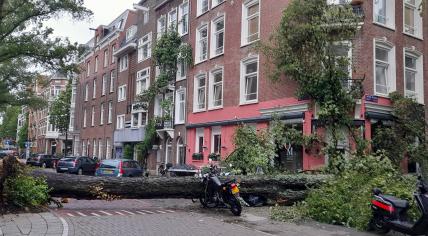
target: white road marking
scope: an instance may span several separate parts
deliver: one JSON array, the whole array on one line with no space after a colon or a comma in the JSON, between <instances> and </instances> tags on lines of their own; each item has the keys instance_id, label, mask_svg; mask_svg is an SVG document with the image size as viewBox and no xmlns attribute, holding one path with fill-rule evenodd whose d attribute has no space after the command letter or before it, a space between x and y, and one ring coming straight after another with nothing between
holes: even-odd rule
<instances>
[{"instance_id":1,"label":"white road marking","mask_svg":"<svg viewBox=\"0 0 428 236\"><path fill-rule=\"evenodd\" d=\"M85 214L78 211L75 212L81 216L88 216L86 215Z\"/></svg>"},{"instance_id":2,"label":"white road marking","mask_svg":"<svg viewBox=\"0 0 428 236\"><path fill-rule=\"evenodd\" d=\"M70 213L67 213L68 216L73 217L74 217L74 215Z\"/></svg>"},{"instance_id":3,"label":"white road marking","mask_svg":"<svg viewBox=\"0 0 428 236\"><path fill-rule=\"evenodd\" d=\"M101 215L94 213L90 213L94 216L98 216L99 217Z\"/></svg>"},{"instance_id":4,"label":"white road marking","mask_svg":"<svg viewBox=\"0 0 428 236\"><path fill-rule=\"evenodd\" d=\"M140 210L149 214L154 214L156 213L146 210Z\"/></svg>"},{"instance_id":5,"label":"white road marking","mask_svg":"<svg viewBox=\"0 0 428 236\"><path fill-rule=\"evenodd\" d=\"M110 216L114 215L105 211L100 210L99 212L100 212L106 215Z\"/></svg>"},{"instance_id":6,"label":"white road marking","mask_svg":"<svg viewBox=\"0 0 428 236\"><path fill-rule=\"evenodd\" d=\"M135 211L140 214L145 215L146 213L139 211Z\"/></svg>"},{"instance_id":7,"label":"white road marking","mask_svg":"<svg viewBox=\"0 0 428 236\"><path fill-rule=\"evenodd\" d=\"M165 214L166 212L158 210L156 210L158 213Z\"/></svg>"},{"instance_id":8,"label":"white road marking","mask_svg":"<svg viewBox=\"0 0 428 236\"><path fill-rule=\"evenodd\" d=\"M135 215L135 213L129 211L123 210L120 211L127 213L131 215Z\"/></svg>"},{"instance_id":9,"label":"white road marking","mask_svg":"<svg viewBox=\"0 0 428 236\"><path fill-rule=\"evenodd\" d=\"M63 231L62 236L68 236L69 227L67 222L66 222L64 218L60 217L59 218L61 222L63 227Z\"/></svg>"},{"instance_id":10,"label":"white road marking","mask_svg":"<svg viewBox=\"0 0 428 236\"><path fill-rule=\"evenodd\" d=\"M116 211L114 212L120 215L124 216L126 214L124 214L120 212Z\"/></svg>"},{"instance_id":11,"label":"white road marking","mask_svg":"<svg viewBox=\"0 0 428 236\"><path fill-rule=\"evenodd\" d=\"M174 213L176 211L170 210L163 210L171 213Z\"/></svg>"}]
</instances>

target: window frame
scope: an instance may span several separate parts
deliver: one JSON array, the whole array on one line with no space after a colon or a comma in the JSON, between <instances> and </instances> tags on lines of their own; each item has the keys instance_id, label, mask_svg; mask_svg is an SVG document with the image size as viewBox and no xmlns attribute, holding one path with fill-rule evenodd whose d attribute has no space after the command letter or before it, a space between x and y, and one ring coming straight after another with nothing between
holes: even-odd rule
<instances>
[{"instance_id":1,"label":"window frame","mask_svg":"<svg viewBox=\"0 0 428 236\"><path fill-rule=\"evenodd\" d=\"M101 95L104 96L106 95L107 77L107 74L103 74L102 79L102 91Z\"/></svg>"},{"instance_id":2,"label":"window frame","mask_svg":"<svg viewBox=\"0 0 428 236\"><path fill-rule=\"evenodd\" d=\"M206 24L203 24L196 29L196 44L195 61L196 63L194 64L198 64L208 60L209 56L209 39L208 41L209 36L208 27L208 23L204 23ZM202 58L202 51L203 51L201 46L202 41L206 41L206 54L204 58ZM206 37L202 38L201 35L202 34L201 31L205 29L206 31Z\"/></svg>"},{"instance_id":3,"label":"window frame","mask_svg":"<svg viewBox=\"0 0 428 236\"><path fill-rule=\"evenodd\" d=\"M415 4L409 3L408 0L403 0L403 34L409 35L409 36L418 38L419 39L423 39L423 18L420 16L418 7L421 3L421 0L415 0ZM413 11L413 20L414 26L412 27L407 25L406 22L406 8L411 8ZM408 28L413 28L413 32L409 32Z\"/></svg>"},{"instance_id":4,"label":"window frame","mask_svg":"<svg viewBox=\"0 0 428 236\"><path fill-rule=\"evenodd\" d=\"M91 73L91 70L90 61L87 61L86 66L86 76L89 77Z\"/></svg>"},{"instance_id":5,"label":"window frame","mask_svg":"<svg viewBox=\"0 0 428 236\"><path fill-rule=\"evenodd\" d=\"M107 49L104 50L104 54L103 67L106 68L108 66L109 62L108 60L109 56L109 50Z\"/></svg>"},{"instance_id":6,"label":"window frame","mask_svg":"<svg viewBox=\"0 0 428 236\"><path fill-rule=\"evenodd\" d=\"M116 129L119 130L121 130L125 128L125 114L120 114L122 115L117 115Z\"/></svg>"},{"instance_id":7,"label":"window frame","mask_svg":"<svg viewBox=\"0 0 428 236\"><path fill-rule=\"evenodd\" d=\"M195 142L195 153L198 153L203 154L204 152L204 144L205 140L204 133L204 128L198 128L196 129ZM202 138L202 147L200 142L201 141L200 138ZM200 148L201 147L203 148Z\"/></svg>"},{"instance_id":8,"label":"window frame","mask_svg":"<svg viewBox=\"0 0 428 236\"><path fill-rule=\"evenodd\" d=\"M171 29L172 29L176 31L177 31L178 23L178 8L176 7L174 8L173 8L168 12L168 16L167 31ZM175 19L172 19L171 14L172 13L175 12ZM175 26L171 25L174 23L172 22L175 22ZM173 28L174 26L174 29Z\"/></svg>"},{"instance_id":9,"label":"window frame","mask_svg":"<svg viewBox=\"0 0 428 236\"><path fill-rule=\"evenodd\" d=\"M221 154L222 139L221 128L220 126L215 126L211 128L211 153ZM218 151L220 152L215 152L215 136L218 136L216 135L220 136L219 150Z\"/></svg>"},{"instance_id":10,"label":"window frame","mask_svg":"<svg viewBox=\"0 0 428 236\"><path fill-rule=\"evenodd\" d=\"M114 84L117 76L117 72L115 68L114 70L111 70L110 73L110 83L109 92L112 93L114 92Z\"/></svg>"},{"instance_id":11,"label":"window frame","mask_svg":"<svg viewBox=\"0 0 428 236\"><path fill-rule=\"evenodd\" d=\"M255 56L252 56L241 60L240 65L240 105L244 105L249 104L258 103L259 96L259 92L260 70L260 64L259 55ZM248 94L246 94L246 77L250 76L252 75L256 75L257 77L257 84L256 99L248 100L247 101L246 96L248 96ZM249 73L251 74L246 74L246 67L249 63L250 64L256 62L257 62L257 72Z\"/></svg>"},{"instance_id":12,"label":"window frame","mask_svg":"<svg viewBox=\"0 0 428 236\"><path fill-rule=\"evenodd\" d=\"M201 73L197 75L196 75L194 79L194 100L193 111L194 113L201 112L205 111L206 109L207 101L206 97L207 93L206 89L207 85L207 74L205 73ZM203 107L201 107L198 101L199 101L199 90L202 89L204 90L204 102ZM203 77L205 81L204 86L199 86L199 80Z\"/></svg>"},{"instance_id":13,"label":"window frame","mask_svg":"<svg viewBox=\"0 0 428 236\"><path fill-rule=\"evenodd\" d=\"M189 32L189 15L190 5L188 0L184 0L182 4L179 5L178 10L178 32L180 36L183 36L188 34ZM183 9L185 6L186 4L187 6L187 12L184 12ZM186 21L183 24L184 17L186 17ZM184 24L185 24L185 27L186 31L183 30Z\"/></svg>"},{"instance_id":14,"label":"window frame","mask_svg":"<svg viewBox=\"0 0 428 236\"><path fill-rule=\"evenodd\" d=\"M423 104L425 103L424 98L424 76L423 63L424 65L423 58L423 53L422 53L418 51L413 48L404 48L403 51L403 67L404 91L404 95L408 97L414 97L418 103ZM415 59L415 63L416 69L410 68L410 70L415 73L415 91L411 91L413 92L413 94L409 94L409 92L406 87L407 81L407 77L406 73L409 68L407 67L406 66L406 57L410 57L414 59Z\"/></svg>"},{"instance_id":15,"label":"window frame","mask_svg":"<svg viewBox=\"0 0 428 236\"><path fill-rule=\"evenodd\" d=\"M126 101L127 94L126 93L127 86L128 85L124 84L118 87L118 102Z\"/></svg>"},{"instance_id":16,"label":"window frame","mask_svg":"<svg viewBox=\"0 0 428 236\"><path fill-rule=\"evenodd\" d=\"M226 18L225 14L224 14L220 16L211 21L211 37L210 54L210 58L213 58L224 54L225 42L225 37L226 39L225 33L226 35ZM220 34L223 33L223 45L221 48L221 52L217 53L218 46L217 43L217 38L219 34ZM221 21L223 21L223 29L219 31L216 31L216 24L220 22Z\"/></svg>"},{"instance_id":17,"label":"window frame","mask_svg":"<svg viewBox=\"0 0 428 236\"><path fill-rule=\"evenodd\" d=\"M119 72L122 72L127 70L129 65L129 59L128 54L125 55L120 58Z\"/></svg>"},{"instance_id":18,"label":"window frame","mask_svg":"<svg viewBox=\"0 0 428 236\"><path fill-rule=\"evenodd\" d=\"M227 0L211 0L211 9L212 9L220 5L226 1Z\"/></svg>"},{"instance_id":19,"label":"window frame","mask_svg":"<svg viewBox=\"0 0 428 236\"><path fill-rule=\"evenodd\" d=\"M85 107L83 114L83 128L86 128L87 126L87 110Z\"/></svg>"},{"instance_id":20,"label":"window frame","mask_svg":"<svg viewBox=\"0 0 428 236\"><path fill-rule=\"evenodd\" d=\"M85 87L85 101L86 103L89 99L89 84L90 83L86 82Z\"/></svg>"},{"instance_id":21,"label":"window frame","mask_svg":"<svg viewBox=\"0 0 428 236\"><path fill-rule=\"evenodd\" d=\"M208 0L197 0L197 17L198 17L206 13L210 10L210 5L209 7L210 1ZM203 11L202 6L202 1L206 1L207 3L207 10Z\"/></svg>"},{"instance_id":22,"label":"window frame","mask_svg":"<svg viewBox=\"0 0 428 236\"><path fill-rule=\"evenodd\" d=\"M247 0L242 3L242 8L241 29L241 47L243 47L251 44L260 40L260 36L261 30L260 31L261 23L261 1L259 0ZM250 30L249 29L250 26L249 21L254 18L255 18L258 17L258 35L257 39L250 41L249 40L250 35L248 35ZM247 9L257 4L259 5L258 12L259 13L249 16L248 15L248 11L249 10Z\"/></svg>"},{"instance_id":23,"label":"window frame","mask_svg":"<svg viewBox=\"0 0 428 236\"><path fill-rule=\"evenodd\" d=\"M208 101L208 110L211 110L223 108L224 86L224 68L222 67L218 68L216 68L210 71L209 82ZM220 84L221 88L221 104L219 105L215 105L215 86ZM216 82L214 81L215 77L215 75L219 74L220 73L222 74L222 78L221 82Z\"/></svg>"},{"instance_id":24,"label":"window frame","mask_svg":"<svg viewBox=\"0 0 428 236\"><path fill-rule=\"evenodd\" d=\"M167 29L167 19L166 15L161 15L157 20L157 39L161 38L164 33L166 33ZM164 23L164 27L162 27L160 23L163 19Z\"/></svg>"},{"instance_id":25,"label":"window frame","mask_svg":"<svg viewBox=\"0 0 428 236\"><path fill-rule=\"evenodd\" d=\"M95 58L94 73L97 73L98 72L99 60L97 55Z\"/></svg>"},{"instance_id":26,"label":"window frame","mask_svg":"<svg viewBox=\"0 0 428 236\"><path fill-rule=\"evenodd\" d=\"M175 109L175 124L184 124L186 119L186 88L179 88L181 89L176 90ZM181 105L183 105L183 117L184 118L180 119L180 113ZM178 99L180 95L181 94L185 95L184 96L184 98L182 101Z\"/></svg>"},{"instance_id":27,"label":"window frame","mask_svg":"<svg viewBox=\"0 0 428 236\"><path fill-rule=\"evenodd\" d=\"M150 67L147 67L137 72L136 81L135 88L136 86L136 94L137 96L140 95L150 87ZM142 89L140 88L139 83L139 82L143 80L146 80L146 88ZM141 76L141 75L145 70L146 74L145 76Z\"/></svg>"},{"instance_id":28,"label":"window frame","mask_svg":"<svg viewBox=\"0 0 428 236\"><path fill-rule=\"evenodd\" d=\"M395 67L396 61L395 47L392 43L388 42L384 39L378 39L374 38L373 57L373 78L374 87L373 91L375 95L383 97L388 97L390 92L396 91L396 71ZM387 64L382 61L376 59L376 50L377 48L388 51L388 62L387 66L388 66L386 73L386 85L387 89L386 93L378 92L376 87L377 83L376 71L377 65L381 66Z\"/></svg>"},{"instance_id":29,"label":"window frame","mask_svg":"<svg viewBox=\"0 0 428 236\"><path fill-rule=\"evenodd\" d=\"M110 124L112 123L113 109L113 105L112 101L109 101L108 104L108 114L107 123Z\"/></svg>"},{"instance_id":30,"label":"window frame","mask_svg":"<svg viewBox=\"0 0 428 236\"><path fill-rule=\"evenodd\" d=\"M91 127L94 127L95 125L95 106L92 106L91 117Z\"/></svg>"},{"instance_id":31,"label":"window frame","mask_svg":"<svg viewBox=\"0 0 428 236\"><path fill-rule=\"evenodd\" d=\"M385 0L385 5L388 3L387 7L386 5L385 8L385 14L384 19L385 17L385 23L382 22L378 20L379 15L377 15L376 10L377 9L376 2L378 0L373 0L373 7L372 5L373 13L373 23L380 26L385 27L390 29L395 30L395 17L396 19L395 12L396 10L395 1L393 1ZM384 0L380 0L382 1Z\"/></svg>"},{"instance_id":32,"label":"window frame","mask_svg":"<svg viewBox=\"0 0 428 236\"><path fill-rule=\"evenodd\" d=\"M105 110L104 106L104 103L101 103L100 108L100 125L104 125L104 108Z\"/></svg>"},{"instance_id":33,"label":"window frame","mask_svg":"<svg viewBox=\"0 0 428 236\"><path fill-rule=\"evenodd\" d=\"M152 36L152 32L150 32L148 33L139 39L138 44L138 63L139 63L148 59L151 58L151 52ZM144 51L147 50L146 54L148 55L144 56Z\"/></svg>"},{"instance_id":34,"label":"window frame","mask_svg":"<svg viewBox=\"0 0 428 236\"><path fill-rule=\"evenodd\" d=\"M96 98L96 94L97 90L96 91L97 87L97 81L96 80L98 79L94 78L93 81L93 90L92 99L95 99Z\"/></svg>"}]
</instances>

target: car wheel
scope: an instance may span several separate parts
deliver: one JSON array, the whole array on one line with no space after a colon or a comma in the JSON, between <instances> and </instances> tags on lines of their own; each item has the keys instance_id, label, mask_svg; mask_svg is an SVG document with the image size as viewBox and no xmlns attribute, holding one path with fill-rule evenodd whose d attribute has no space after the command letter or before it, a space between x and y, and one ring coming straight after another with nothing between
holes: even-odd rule
<instances>
[{"instance_id":1,"label":"car wheel","mask_svg":"<svg viewBox=\"0 0 428 236\"><path fill-rule=\"evenodd\" d=\"M83 171L80 167L77 172L77 175L83 175Z\"/></svg>"},{"instance_id":2,"label":"car wheel","mask_svg":"<svg viewBox=\"0 0 428 236\"><path fill-rule=\"evenodd\" d=\"M42 163L42 166L40 167L45 168L47 167L46 164L47 163Z\"/></svg>"}]
</instances>

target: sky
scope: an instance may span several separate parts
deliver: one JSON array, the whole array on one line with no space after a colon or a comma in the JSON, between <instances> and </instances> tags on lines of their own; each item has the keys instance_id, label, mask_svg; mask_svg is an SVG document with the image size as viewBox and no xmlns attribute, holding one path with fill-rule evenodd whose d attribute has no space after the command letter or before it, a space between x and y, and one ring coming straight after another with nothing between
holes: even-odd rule
<instances>
[{"instance_id":1,"label":"sky","mask_svg":"<svg viewBox=\"0 0 428 236\"><path fill-rule=\"evenodd\" d=\"M107 25L127 9L133 9L133 4L138 2L138 0L85 0L85 6L93 12L92 16L89 20L77 21L73 20L68 16L63 16L56 19L51 19L45 25L54 29L53 36L58 37L68 37L72 43L77 42L82 44L87 42L94 36L94 32L88 29L91 28L95 28L101 25Z\"/></svg>"}]
</instances>

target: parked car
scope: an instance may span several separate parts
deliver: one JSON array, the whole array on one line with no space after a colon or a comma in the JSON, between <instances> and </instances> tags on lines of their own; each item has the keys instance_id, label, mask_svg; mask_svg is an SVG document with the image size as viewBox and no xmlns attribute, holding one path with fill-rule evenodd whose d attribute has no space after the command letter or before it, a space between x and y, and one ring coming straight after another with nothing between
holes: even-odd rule
<instances>
[{"instance_id":1,"label":"parked car","mask_svg":"<svg viewBox=\"0 0 428 236\"><path fill-rule=\"evenodd\" d=\"M97 163L96 161L91 158L87 157L66 156L68 157L63 158L59 161L56 169L57 173L64 173L66 172L71 174L84 175L82 174L90 175L94 175Z\"/></svg>"},{"instance_id":2,"label":"parked car","mask_svg":"<svg viewBox=\"0 0 428 236\"><path fill-rule=\"evenodd\" d=\"M117 159L113 160L104 160L100 163L98 168L96 170L95 175L98 176L104 176L125 177L138 177L143 175L143 171L138 162L134 161L135 160L121 159Z\"/></svg>"},{"instance_id":3,"label":"parked car","mask_svg":"<svg viewBox=\"0 0 428 236\"><path fill-rule=\"evenodd\" d=\"M58 158L48 154L37 154L39 155L32 156L27 159L26 163L27 165L36 166L44 168L55 168L58 160Z\"/></svg>"}]
</instances>

